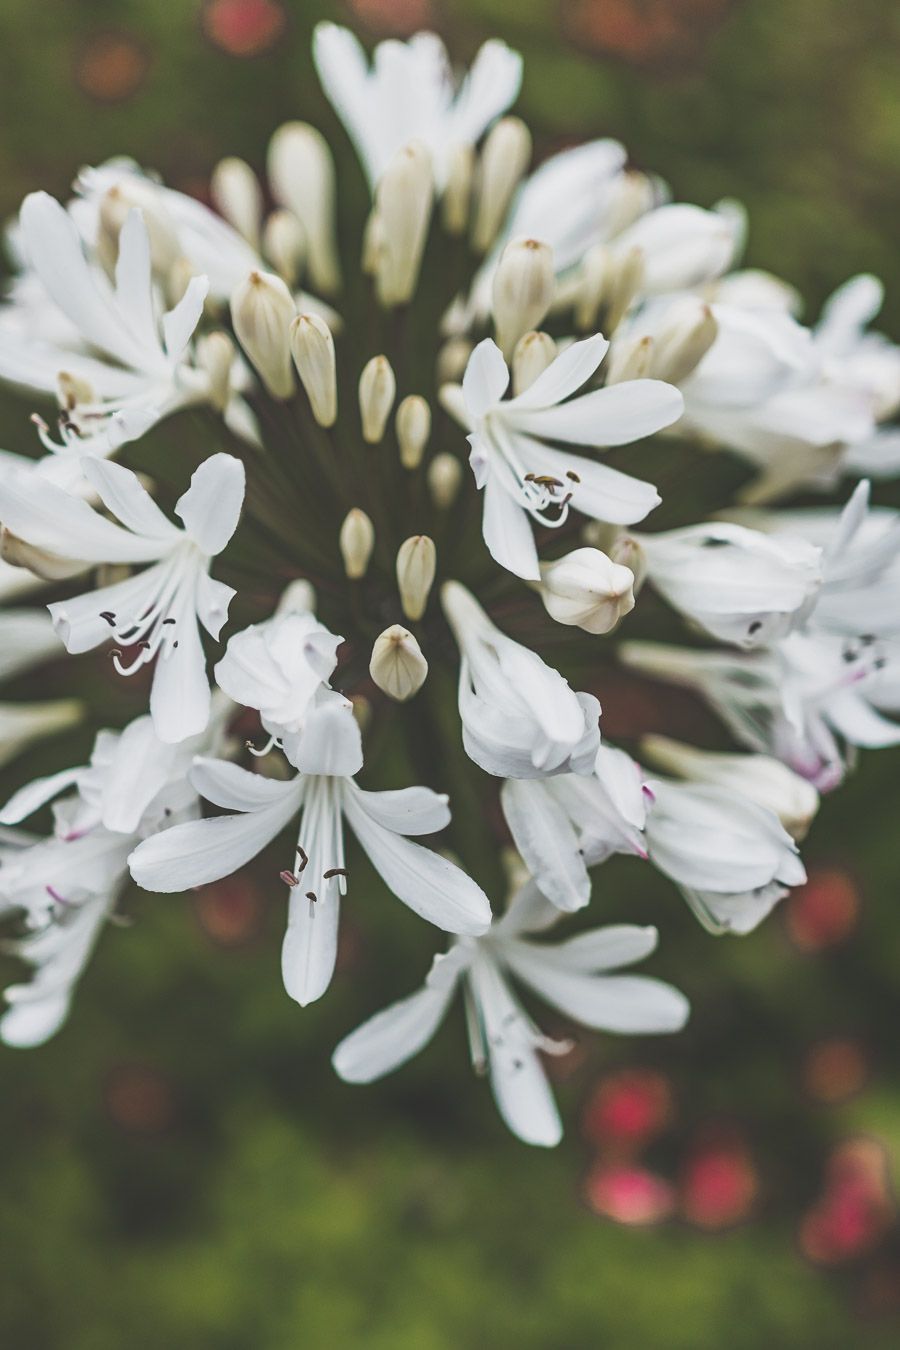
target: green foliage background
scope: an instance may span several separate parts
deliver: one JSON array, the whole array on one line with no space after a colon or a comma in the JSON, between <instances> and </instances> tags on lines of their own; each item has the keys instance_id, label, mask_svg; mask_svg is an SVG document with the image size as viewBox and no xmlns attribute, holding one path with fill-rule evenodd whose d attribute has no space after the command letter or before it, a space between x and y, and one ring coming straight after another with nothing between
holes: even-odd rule
<instances>
[{"instance_id":1,"label":"green foliage background","mask_svg":"<svg viewBox=\"0 0 900 1350\"><path fill-rule=\"evenodd\" d=\"M356 1091L334 1080L327 1059L337 1039L371 1011L416 983L434 946L416 920L374 888L353 896L350 956L328 999L302 1012L281 991L276 952L283 914L274 896L255 939L233 950L212 946L190 900L154 896L131 904L136 928L108 930L64 1033L39 1052L1 1054L0 1344L20 1350L315 1350L335 1346L435 1350L474 1346L622 1350L755 1350L768 1344L820 1350L895 1346L897 1327L858 1318L854 1271L827 1276L801 1261L794 1240L797 1217L818 1193L828 1145L849 1131L876 1132L900 1162L900 1089L895 1052L900 961L897 753L871 754L838 797L825 803L806 850L810 863L851 867L864 893L863 919L852 941L827 956L798 955L777 918L744 942L716 941L700 932L672 890L627 859L604 866L596 887L596 908L608 919L661 923L664 941L654 971L684 987L696 1009L690 1030L675 1042L596 1043L560 1092L569 1138L553 1155L526 1150L503 1132L484 1085L471 1081L461 1024L451 1020L430 1052L382 1086ZM538 0L470 0L441 5L436 22L461 59L494 31L526 52L526 78L520 106L544 149L576 135L621 136L638 164L662 171L680 197L708 204L727 194L744 200L751 214L750 262L783 274L817 305L833 286L859 269L879 272L889 288L883 327L900 337L900 6L887 0L755 0L734 4L704 39L692 19L690 54L637 65L594 54L566 36L571 8ZM261 165L269 132L289 116L319 122L342 147L342 197L358 204L363 188L310 69L309 34L318 17L346 18L342 5L289 3L287 32L265 56L238 60L211 45L189 0L3 0L0 63L0 210L12 212L25 192L40 185L63 196L75 167L124 150L189 188L227 151ZM673 1167L679 1134L712 1115L742 1122L760 1167L764 1187L756 1221L716 1238L678 1226L635 1232L598 1221L578 1197L588 1153L578 1134L578 1106L599 1069L624 1062L656 1063L672 1073L681 1098L680 1124L656 1164ZM836 1031L860 1037L877 1067L867 1091L840 1109L809 1105L797 1081L802 1052L818 1037ZM80 89L73 73L98 33L129 33L148 53L148 76L133 98L103 106ZM134 1064L160 1074L172 1104L159 1130L124 1129L110 1109L111 1083ZM30 444L25 405L5 399L2 421L9 449ZM17 763L6 776L9 789L34 772L35 762ZM659 0L632 0L649 20Z\"/></svg>"}]
</instances>

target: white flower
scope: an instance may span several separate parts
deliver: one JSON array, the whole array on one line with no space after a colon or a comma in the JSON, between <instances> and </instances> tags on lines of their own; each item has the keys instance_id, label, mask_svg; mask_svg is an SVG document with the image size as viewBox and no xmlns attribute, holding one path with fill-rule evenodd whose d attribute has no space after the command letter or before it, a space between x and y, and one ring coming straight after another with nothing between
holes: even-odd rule
<instances>
[{"instance_id":1,"label":"white flower","mask_svg":"<svg viewBox=\"0 0 900 1350\"><path fill-rule=\"evenodd\" d=\"M401 1066L428 1043L447 1013L457 988L461 986L473 1065L478 1073L487 1072L498 1109L508 1128L524 1142L550 1148L562 1137L561 1121L538 1053L565 1053L571 1045L543 1036L521 1004L512 987L514 979L566 1017L588 1028L622 1034L656 1034L680 1031L688 1016L688 1002L675 988L651 977L618 974L618 970L650 955L657 945L657 930L622 924L596 929L552 945L529 940L559 916L530 883L515 898L505 916L483 938L458 940L446 955L436 957L422 990L375 1015L342 1041L332 1056L336 1072L349 1083L368 1083Z\"/></svg>"},{"instance_id":2,"label":"white flower","mask_svg":"<svg viewBox=\"0 0 900 1350\"><path fill-rule=\"evenodd\" d=\"M343 639L332 634L310 612L279 612L268 620L245 629L230 638L224 655L215 668L215 677L218 684L236 703L259 710L262 724L270 738L266 750L278 743L291 758L291 748L302 731L308 713L323 685L330 679L337 661L337 649Z\"/></svg>"},{"instance_id":3,"label":"white flower","mask_svg":"<svg viewBox=\"0 0 900 1350\"><path fill-rule=\"evenodd\" d=\"M776 538L740 525L714 522L653 534L636 535L645 561L647 578L674 608L719 640L747 648L767 645L802 623L815 599L821 580L820 549L802 539L787 536Z\"/></svg>"},{"instance_id":4,"label":"white flower","mask_svg":"<svg viewBox=\"0 0 900 1350\"><path fill-rule=\"evenodd\" d=\"M255 857L299 812L301 819L296 855L282 876L290 891L288 925L282 950L282 973L287 992L303 1006L322 996L331 981L336 957L340 899L347 891L343 825L345 821L389 889L416 913L448 932L481 933L490 923L490 907L482 891L465 873L440 855L410 841L406 836L430 834L444 828L450 819L446 798L421 786L386 792L363 792L352 778L362 766L360 734L349 703L335 695L311 717L294 755L299 774L288 782L268 780L231 764L200 758L190 777L199 794L232 814L191 822L144 841L128 859L134 879L147 890L172 892L214 881L233 872Z\"/></svg>"},{"instance_id":5,"label":"white flower","mask_svg":"<svg viewBox=\"0 0 900 1350\"><path fill-rule=\"evenodd\" d=\"M208 289L206 277L194 276L176 306L160 316L153 282L149 235L139 210L131 210L121 230L113 285L102 270L86 258L76 224L61 204L41 191L26 198L20 216L21 243L34 274L49 299L70 326L76 341L71 346L40 337L29 324L23 333L14 322L0 321L0 378L58 396L64 409L60 446L44 431L42 441L51 452L74 452L48 464L49 471L65 481L77 476L79 454L109 455L178 408L210 400L209 376L188 362L187 349L201 316Z\"/></svg>"},{"instance_id":6,"label":"white flower","mask_svg":"<svg viewBox=\"0 0 900 1350\"><path fill-rule=\"evenodd\" d=\"M753 930L787 892L788 887L804 883L806 874L795 844L772 811L719 785L714 787L654 780L647 784L652 798L645 829L650 861L678 885L695 914L710 932L745 934Z\"/></svg>"},{"instance_id":7,"label":"white flower","mask_svg":"<svg viewBox=\"0 0 900 1350\"><path fill-rule=\"evenodd\" d=\"M881 310L884 298L884 287L877 277L865 274L851 278L837 289L824 305L818 324L812 329L815 353L822 360L825 377L859 390L869 401L873 414L878 421L884 421L894 415L900 406L900 348L880 334L867 331L867 326Z\"/></svg>"},{"instance_id":8,"label":"white flower","mask_svg":"<svg viewBox=\"0 0 900 1350\"><path fill-rule=\"evenodd\" d=\"M241 461L220 452L202 463L174 509L184 525L177 528L160 510L132 472L119 465L85 458L81 469L102 502L123 524L118 526L77 498L31 474L12 471L0 474L0 517L7 529L36 548L85 565L105 562L154 565L125 580L48 606L57 631L71 654L88 651L110 638L138 652L127 666L118 653L113 656L118 672L128 675L156 657L150 709L160 738L171 743L202 731L208 721L210 697L198 620L214 638L218 636L234 591L209 576L210 561L225 548L237 525L244 494L244 470Z\"/></svg>"},{"instance_id":9,"label":"white flower","mask_svg":"<svg viewBox=\"0 0 900 1350\"><path fill-rule=\"evenodd\" d=\"M599 704L592 695L574 692L562 676L535 653L503 634L489 619L472 595L457 582L446 582L440 597L460 650L459 708L463 729L463 743L468 754L484 771L503 777L535 777L566 772L590 772L599 744Z\"/></svg>"},{"instance_id":10,"label":"white flower","mask_svg":"<svg viewBox=\"0 0 900 1350\"><path fill-rule=\"evenodd\" d=\"M661 499L652 485L578 455L551 448L547 441L602 447L624 444L645 437L677 420L683 407L676 389L659 381L635 380L570 398L595 373L609 346L599 335L571 345L518 397L504 401L510 373L497 346L487 338L476 347L468 363L462 386L464 410L456 408L470 430L470 461L477 486L484 491L483 532L488 549L497 562L525 580L540 580L538 557L529 517L544 526L557 527L565 521L570 506L594 519L629 525L643 518Z\"/></svg>"},{"instance_id":11,"label":"white flower","mask_svg":"<svg viewBox=\"0 0 900 1350\"><path fill-rule=\"evenodd\" d=\"M0 1037L9 1046L35 1046L49 1039L65 1021L75 987L128 878L127 857L137 840L195 812L198 800L185 775L192 756L204 743L210 750L220 743L228 705L221 699L206 736L174 747L158 741L148 715L136 719L122 732L101 731L97 737L90 763L33 781L13 796L0 813L2 825L16 824L62 793L76 790L54 806L55 832L46 839L19 838L16 847L6 851L0 871L0 907L22 912L28 931L11 945L10 951L35 969L30 983L10 986L5 995L11 1007L0 1019Z\"/></svg>"},{"instance_id":12,"label":"white flower","mask_svg":"<svg viewBox=\"0 0 900 1350\"><path fill-rule=\"evenodd\" d=\"M541 579L537 587L546 610L558 622L595 634L609 633L624 615L633 610L635 576L629 568L615 562L597 548L579 548L551 562L539 562Z\"/></svg>"},{"instance_id":13,"label":"white flower","mask_svg":"<svg viewBox=\"0 0 900 1350\"><path fill-rule=\"evenodd\" d=\"M430 153L438 189L445 187L455 149L474 145L488 128L516 99L521 81L522 57L496 38L484 43L458 90L454 84L446 49L435 33L419 32L406 42L388 39L375 47L371 69L361 44L349 30L324 21L315 27L312 52L322 86L353 141L371 186L375 185L394 155L413 139L422 141Z\"/></svg>"}]
</instances>

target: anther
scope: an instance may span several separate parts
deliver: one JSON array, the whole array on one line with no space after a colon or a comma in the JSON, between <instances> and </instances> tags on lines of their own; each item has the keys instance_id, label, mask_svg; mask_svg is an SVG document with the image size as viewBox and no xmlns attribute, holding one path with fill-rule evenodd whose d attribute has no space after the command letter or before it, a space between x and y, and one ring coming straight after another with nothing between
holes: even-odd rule
<instances>
[{"instance_id":1,"label":"anther","mask_svg":"<svg viewBox=\"0 0 900 1350\"><path fill-rule=\"evenodd\" d=\"M327 880L337 876L347 877L348 873L346 869L338 867L327 870L323 874L323 879Z\"/></svg>"},{"instance_id":2,"label":"anther","mask_svg":"<svg viewBox=\"0 0 900 1350\"><path fill-rule=\"evenodd\" d=\"M288 870L286 869L280 872L280 878L285 884L291 888L295 887L299 884L298 877Z\"/></svg>"}]
</instances>

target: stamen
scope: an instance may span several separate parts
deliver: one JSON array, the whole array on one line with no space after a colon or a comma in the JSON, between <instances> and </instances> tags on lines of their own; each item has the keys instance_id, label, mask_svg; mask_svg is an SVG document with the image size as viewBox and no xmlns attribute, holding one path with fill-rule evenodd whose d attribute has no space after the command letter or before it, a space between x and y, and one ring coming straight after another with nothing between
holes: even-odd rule
<instances>
[{"instance_id":1,"label":"stamen","mask_svg":"<svg viewBox=\"0 0 900 1350\"><path fill-rule=\"evenodd\" d=\"M348 873L347 870L341 867L336 867L328 870L323 873L323 879L327 880L337 876L347 877Z\"/></svg>"},{"instance_id":2,"label":"stamen","mask_svg":"<svg viewBox=\"0 0 900 1350\"><path fill-rule=\"evenodd\" d=\"M301 873L304 871L309 862L309 858L302 846L298 845L296 849L296 854L300 864L297 872Z\"/></svg>"},{"instance_id":3,"label":"stamen","mask_svg":"<svg viewBox=\"0 0 900 1350\"><path fill-rule=\"evenodd\" d=\"M290 871L286 869L279 873L280 878L285 884L291 888L296 887L299 883L298 877Z\"/></svg>"}]
</instances>

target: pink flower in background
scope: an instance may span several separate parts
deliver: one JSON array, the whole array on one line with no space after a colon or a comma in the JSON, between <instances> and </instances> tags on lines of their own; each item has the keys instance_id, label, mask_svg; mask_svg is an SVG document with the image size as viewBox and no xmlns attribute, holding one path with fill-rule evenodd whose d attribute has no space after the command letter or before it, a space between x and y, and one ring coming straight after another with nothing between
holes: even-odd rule
<instances>
[{"instance_id":1,"label":"pink flower in background","mask_svg":"<svg viewBox=\"0 0 900 1350\"><path fill-rule=\"evenodd\" d=\"M712 1231L728 1228L749 1217L759 1190L758 1174L745 1141L738 1131L722 1131L713 1134L693 1149L681 1174L681 1208L685 1218L694 1225Z\"/></svg>"},{"instance_id":2,"label":"pink flower in background","mask_svg":"<svg viewBox=\"0 0 900 1350\"><path fill-rule=\"evenodd\" d=\"M583 1131L591 1143L622 1153L637 1152L660 1133L671 1121L673 1113L673 1093L669 1078L655 1070L625 1068L602 1079L592 1092L583 1115Z\"/></svg>"},{"instance_id":3,"label":"pink flower in background","mask_svg":"<svg viewBox=\"0 0 900 1350\"><path fill-rule=\"evenodd\" d=\"M212 0L203 11L202 22L204 30L212 42L230 55L242 57L256 56L271 48L280 37L285 29L286 17L283 7L275 0Z\"/></svg>"},{"instance_id":4,"label":"pink flower in background","mask_svg":"<svg viewBox=\"0 0 900 1350\"><path fill-rule=\"evenodd\" d=\"M638 1165L609 1165L600 1162L589 1172L584 1185L584 1194L590 1208L598 1215L629 1226L642 1226L660 1223L672 1215L675 1204L675 1189L665 1179Z\"/></svg>"},{"instance_id":5,"label":"pink flower in background","mask_svg":"<svg viewBox=\"0 0 900 1350\"><path fill-rule=\"evenodd\" d=\"M798 1234L801 1250L806 1257L817 1264L836 1265L851 1261L869 1252L880 1240L896 1216L896 1205L890 1189L885 1149L878 1140L863 1138L853 1138L845 1141L836 1148L828 1162L824 1194L802 1219Z\"/></svg>"},{"instance_id":6,"label":"pink flower in background","mask_svg":"<svg viewBox=\"0 0 900 1350\"><path fill-rule=\"evenodd\" d=\"M806 884L794 892L785 909L785 918L788 934L793 944L803 952L814 953L846 941L857 924L861 902L859 890L851 876L838 868L817 870L811 873Z\"/></svg>"}]
</instances>

